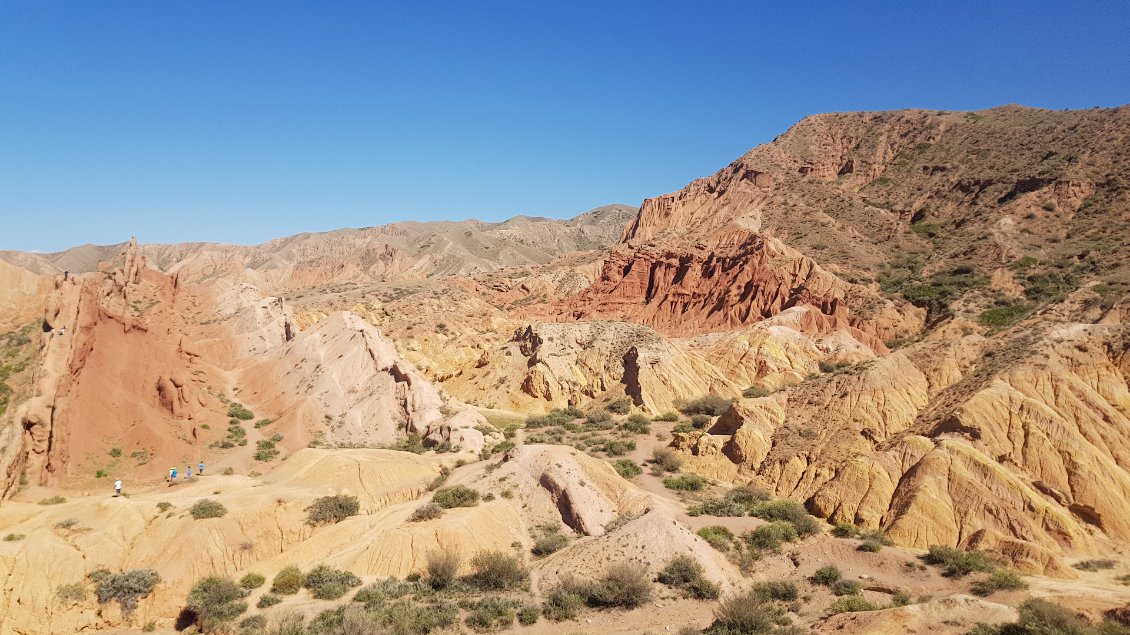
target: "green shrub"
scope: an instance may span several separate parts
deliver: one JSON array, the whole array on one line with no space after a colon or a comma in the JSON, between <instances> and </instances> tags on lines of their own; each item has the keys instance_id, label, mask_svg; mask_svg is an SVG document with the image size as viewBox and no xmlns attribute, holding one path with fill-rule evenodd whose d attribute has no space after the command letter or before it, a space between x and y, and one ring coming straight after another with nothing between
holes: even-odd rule
<instances>
[{"instance_id":1,"label":"green shrub","mask_svg":"<svg viewBox=\"0 0 1130 635\"><path fill-rule=\"evenodd\" d=\"M22 540L26 538L26 534L18 533L9 533L4 536L3 539L4 542L13 542L17 541Z\"/></svg>"},{"instance_id":2,"label":"green shrub","mask_svg":"<svg viewBox=\"0 0 1130 635\"><path fill-rule=\"evenodd\" d=\"M55 594L56 598L63 602L75 603L84 601L86 598L86 590L83 584L80 582L78 583L64 584L57 587Z\"/></svg>"},{"instance_id":3,"label":"green shrub","mask_svg":"<svg viewBox=\"0 0 1130 635\"><path fill-rule=\"evenodd\" d=\"M629 479L633 478L642 474L642 468L630 459L620 459L612 463L613 467L622 478Z\"/></svg>"},{"instance_id":4,"label":"green shrub","mask_svg":"<svg viewBox=\"0 0 1130 635\"><path fill-rule=\"evenodd\" d=\"M303 587L304 581L304 577L301 571L298 567L291 565L279 571L273 580L270 592L278 594L289 595L297 593Z\"/></svg>"},{"instance_id":5,"label":"green shrub","mask_svg":"<svg viewBox=\"0 0 1130 635\"><path fill-rule=\"evenodd\" d=\"M441 488L434 493L432 503L442 508L447 509L459 507L469 507L477 505L480 497L479 492L463 485L454 486Z\"/></svg>"},{"instance_id":6,"label":"green shrub","mask_svg":"<svg viewBox=\"0 0 1130 635\"><path fill-rule=\"evenodd\" d=\"M639 414L634 414L627 418L623 424L623 429L628 432L635 434L646 434L650 433L650 423L646 416Z\"/></svg>"},{"instance_id":7,"label":"green shrub","mask_svg":"<svg viewBox=\"0 0 1130 635\"><path fill-rule=\"evenodd\" d=\"M554 622L575 619L586 602L586 596L573 591L564 589L559 587L551 592L543 604L542 613L547 619Z\"/></svg>"},{"instance_id":8,"label":"green shrub","mask_svg":"<svg viewBox=\"0 0 1130 635\"><path fill-rule=\"evenodd\" d=\"M256 605L259 608L267 608L278 604L282 602L283 598L276 594L268 592L262 595L259 599Z\"/></svg>"},{"instance_id":9,"label":"green shrub","mask_svg":"<svg viewBox=\"0 0 1130 635\"><path fill-rule=\"evenodd\" d=\"M439 518L443 513L443 509L433 503L429 503L417 508L407 519L412 522L420 522Z\"/></svg>"},{"instance_id":10,"label":"green shrub","mask_svg":"<svg viewBox=\"0 0 1130 635\"><path fill-rule=\"evenodd\" d=\"M818 533L820 526L801 504L790 499L779 499L777 500L758 503L750 510L752 515L771 521L784 521L793 525L799 536L803 537Z\"/></svg>"},{"instance_id":11,"label":"green shrub","mask_svg":"<svg viewBox=\"0 0 1130 635\"><path fill-rule=\"evenodd\" d=\"M706 395L687 402L677 403L679 410L686 414L702 414L714 416L719 416L729 409L733 401L732 399L727 399L717 395Z\"/></svg>"},{"instance_id":12,"label":"green shrub","mask_svg":"<svg viewBox=\"0 0 1130 635\"><path fill-rule=\"evenodd\" d=\"M253 572L249 572L242 577L239 581L239 586L245 589L250 590L258 588L265 583L266 579L263 575Z\"/></svg>"},{"instance_id":13,"label":"green shrub","mask_svg":"<svg viewBox=\"0 0 1130 635\"><path fill-rule=\"evenodd\" d=\"M205 498L198 501L190 508L190 513L194 519L206 519L223 517L227 511L225 506L220 502Z\"/></svg>"},{"instance_id":14,"label":"green shrub","mask_svg":"<svg viewBox=\"0 0 1130 635\"><path fill-rule=\"evenodd\" d=\"M833 614L851 612L872 611L882 608L858 595L851 595L853 596L842 597L831 605L830 609Z\"/></svg>"},{"instance_id":15,"label":"green shrub","mask_svg":"<svg viewBox=\"0 0 1130 635\"><path fill-rule=\"evenodd\" d=\"M156 504L159 512L165 512L172 508L173 506L170 502L163 501Z\"/></svg>"},{"instance_id":16,"label":"green shrub","mask_svg":"<svg viewBox=\"0 0 1130 635\"><path fill-rule=\"evenodd\" d=\"M229 417L240 420L250 420L254 418L254 414L241 404L233 402L229 405L228 415Z\"/></svg>"},{"instance_id":17,"label":"green shrub","mask_svg":"<svg viewBox=\"0 0 1130 635\"><path fill-rule=\"evenodd\" d=\"M601 448L603 452L610 456L622 456L636 449L636 444L634 441L619 439L611 439L605 441Z\"/></svg>"},{"instance_id":18,"label":"green shrub","mask_svg":"<svg viewBox=\"0 0 1130 635\"><path fill-rule=\"evenodd\" d=\"M621 398L611 402L606 406L606 410L612 413L621 414L626 414L631 410L632 403L629 399Z\"/></svg>"},{"instance_id":19,"label":"green shrub","mask_svg":"<svg viewBox=\"0 0 1130 635\"><path fill-rule=\"evenodd\" d=\"M114 458L118 458L122 456L122 451L120 447L113 447L109 452L110 456Z\"/></svg>"},{"instance_id":20,"label":"green shrub","mask_svg":"<svg viewBox=\"0 0 1130 635\"><path fill-rule=\"evenodd\" d=\"M254 424L254 428L259 429L271 424L272 420L268 418L263 418L265 419L261 419Z\"/></svg>"},{"instance_id":21,"label":"green shrub","mask_svg":"<svg viewBox=\"0 0 1130 635\"><path fill-rule=\"evenodd\" d=\"M911 602L911 597L907 593L899 591L893 594L891 601L891 606L895 607L908 606Z\"/></svg>"},{"instance_id":22,"label":"green shrub","mask_svg":"<svg viewBox=\"0 0 1130 635\"><path fill-rule=\"evenodd\" d=\"M229 578L217 577L203 578L193 586L187 597L186 607L195 617L195 623L205 632L215 631L247 610L248 604L242 600L245 591Z\"/></svg>"},{"instance_id":23,"label":"green shrub","mask_svg":"<svg viewBox=\"0 0 1130 635\"><path fill-rule=\"evenodd\" d=\"M988 596L999 590L1019 590L1027 588L1028 585L1022 580L1018 574L1012 571L1004 569L999 569L993 571L988 577L975 583L972 587L972 592L977 595L982 596Z\"/></svg>"},{"instance_id":24,"label":"green shrub","mask_svg":"<svg viewBox=\"0 0 1130 635\"><path fill-rule=\"evenodd\" d=\"M983 553L973 551L967 552L954 548L936 545L931 545L923 560L929 564L944 567L943 574L950 577L960 577L973 572L989 571L993 568L993 564L987 560Z\"/></svg>"},{"instance_id":25,"label":"green shrub","mask_svg":"<svg viewBox=\"0 0 1130 635\"><path fill-rule=\"evenodd\" d=\"M99 577L95 591L98 602L103 604L114 600L118 601L124 613L129 614L136 608L138 598L148 595L160 581L160 576L153 569L134 569L118 574L95 572Z\"/></svg>"},{"instance_id":26,"label":"green shrub","mask_svg":"<svg viewBox=\"0 0 1130 635\"><path fill-rule=\"evenodd\" d=\"M343 596L351 588L361 586L361 581L355 574L324 565L319 565L306 574L303 581L303 586L310 590L312 596L317 599L328 600L337 599Z\"/></svg>"},{"instance_id":27,"label":"green shrub","mask_svg":"<svg viewBox=\"0 0 1130 635\"><path fill-rule=\"evenodd\" d=\"M855 595L861 594L862 586L859 582L852 580L841 579L831 585L832 593L838 596Z\"/></svg>"},{"instance_id":28,"label":"green shrub","mask_svg":"<svg viewBox=\"0 0 1130 635\"><path fill-rule=\"evenodd\" d=\"M568 538L562 534L554 531L545 534L537 539L531 551L535 556L546 556L559 550L568 544Z\"/></svg>"},{"instance_id":29,"label":"green shrub","mask_svg":"<svg viewBox=\"0 0 1130 635\"><path fill-rule=\"evenodd\" d=\"M766 550L778 550L783 543L795 541L798 537L797 531L792 524L784 521L774 521L758 527L744 535L745 542L752 548Z\"/></svg>"},{"instance_id":30,"label":"green shrub","mask_svg":"<svg viewBox=\"0 0 1130 635\"><path fill-rule=\"evenodd\" d=\"M510 440L503 440L494 446L491 451L492 454L506 453L515 448L516 444Z\"/></svg>"},{"instance_id":31,"label":"green shrub","mask_svg":"<svg viewBox=\"0 0 1130 635\"><path fill-rule=\"evenodd\" d=\"M50 505L61 504L66 502L66 498L62 496L58 495L42 499L37 503L40 505Z\"/></svg>"},{"instance_id":32,"label":"green shrub","mask_svg":"<svg viewBox=\"0 0 1130 635\"><path fill-rule=\"evenodd\" d=\"M731 548L734 538L732 531L725 527L719 526L709 526L699 529L696 533L710 544L714 548L723 552L727 551Z\"/></svg>"},{"instance_id":33,"label":"green shrub","mask_svg":"<svg viewBox=\"0 0 1130 635\"><path fill-rule=\"evenodd\" d=\"M849 523L837 523L831 531L832 535L838 538L850 538L855 537L858 533L858 529L856 526Z\"/></svg>"},{"instance_id":34,"label":"green shrub","mask_svg":"<svg viewBox=\"0 0 1130 635\"><path fill-rule=\"evenodd\" d=\"M715 611L715 620L706 633L722 635L757 635L777 632L778 628L790 624L785 608L769 602L752 591L744 594L732 596L724 599Z\"/></svg>"},{"instance_id":35,"label":"green shrub","mask_svg":"<svg viewBox=\"0 0 1130 635\"><path fill-rule=\"evenodd\" d=\"M473 573L466 577L466 581L477 589L488 591L501 591L512 590L519 587L528 580L529 574L520 560L516 556L496 551L484 551L475 555L471 561Z\"/></svg>"},{"instance_id":36,"label":"green shrub","mask_svg":"<svg viewBox=\"0 0 1130 635\"><path fill-rule=\"evenodd\" d=\"M539 619L540 611L536 606L524 606L518 609L517 615L518 621L521 625L531 625L536 623Z\"/></svg>"},{"instance_id":37,"label":"green shrub","mask_svg":"<svg viewBox=\"0 0 1130 635\"><path fill-rule=\"evenodd\" d=\"M787 602L796 601L799 597L799 592L797 586L793 582L781 580L775 581L768 581L756 583L752 590L753 594L763 599Z\"/></svg>"},{"instance_id":38,"label":"green shrub","mask_svg":"<svg viewBox=\"0 0 1130 635\"><path fill-rule=\"evenodd\" d=\"M640 565L632 563L623 562L611 565L598 585L594 589L588 600L591 605L602 607L634 608L642 605L651 600L652 586L651 581L646 569Z\"/></svg>"},{"instance_id":39,"label":"green shrub","mask_svg":"<svg viewBox=\"0 0 1130 635\"><path fill-rule=\"evenodd\" d=\"M304 509L307 513L307 523L314 526L329 524L335 524L359 513L359 500L356 496L344 495L334 495L316 498L309 506Z\"/></svg>"},{"instance_id":40,"label":"green shrub","mask_svg":"<svg viewBox=\"0 0 1130 635\"><path fill-rule=\"evenodd\" d=\"M977 319L979 323L985 326L996 328L1000 328L1008 326L1018 321L1028 313L1031 308L1025 304L1013 304L1009 305L996 307L986 310L979 314Z\"/></svg>"},{"instance_id":41,"label":"green shrub","mask_svg":"<svg viewBox=\"0 0 1130 635\"><path fill-rule=\"evenodd\" d=\"M832 565L820 567L811 577L812 582L825 586L831 586L842 579L842 574L838 568Z\"/></svg>"},{"instance_id":42,"label":"green shrub","mask_svg":"<svg viewBox=\"0 0 1130 635\"><path fill-rule=\"evenodd\" d=\"M696 474L689 473L674 477L669 477L664 479L663 483L666 488L677 491L700 491L710 482L706 479Z\"/></svg>"},{"instance_id":43,"label":"green shrub","mask_svg":"<svg viewBox=\"0 0 1130 635\"><path fill-rule=\"evenodd\" d=\"M664 422L673 422L677 421L679 417L677 413L671 411L667 411L654 418L655 421Z\"/></svg>"},{"instance_id":44,"label":"green shrub","mask_svg":"<svg viewBox=\"0 0 1130 635\"><path fill-rule=\"evenodd\" d=\"M658 581L669 586L683 586L703 576L703 566L693 557L686 554L681 554L672 559L658 575Z\"/></svg>"},{"instance_id":45,"label":"green shrub","mask_svg":"<svg viewBox=\"0 0 1130 635\"><path fill-rule=\"evenodd\" d=\"M664 471L669 472L676 472L682 467L682 459L673 448L666 447L658 447L653 450L653 463L658 466Z\"/></svg>"},{"instance_id":46,"label":"green shrub","mask_svg":"<svg viewBox=\"0 0 1130 635\"><path fill-rule=\"evenodd\" d=\"M515 617L515 605L513 601L495 596L490 596L480 600L473 606L471 614L465 620L467 625L477 632L486 632L507 627L513 624Z\"/></svg>"},{"instance_id":47,"label":"green shrub","mask_svg":"<svg viewBox=\"0 0 1130 635\"><path fill-rule=\"evenodd\" d=\"M677 424L673 427L672 432L678 434L686 434L693 433L695 430L694 424L689 421L684 421Z\"/></svg>"},{"instance_id":48,"label":"green shrub","mask_svg":"<svg viewBox=\"0 0 1130 635\"><path fill-rule=\"evenodd\" d=\"M253 456L254 459L263 462L268 462L278 457L280 453L276 446L275 442L271 440L258 440L256 444L256 451Z\"/></svg>"}]
</instances>

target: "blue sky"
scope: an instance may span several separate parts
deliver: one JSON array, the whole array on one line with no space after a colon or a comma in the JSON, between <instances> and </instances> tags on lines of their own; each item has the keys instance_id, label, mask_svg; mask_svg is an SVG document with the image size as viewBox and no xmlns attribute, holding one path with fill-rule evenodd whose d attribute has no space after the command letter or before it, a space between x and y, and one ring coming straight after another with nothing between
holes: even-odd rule
<instances>
[{"instance_id":1,"label":"blue sky","mask_svg":"<svg viewBox=\"0 0 1130 635\"><path fill-rule=\"evenodd\" d=\"M411 219L501 219L518 214L568 217L604 203L630 203L679 188L695 177L708 175L811 112L906 108L979 109L1010 102L1056 109L1116 106L1130 101L1130 2L683 2L318 2L6 0L0 9L0 248L51 251L86 242L113 244L136 234L142 242L211 241L253 243L288 234Z\"/></svg>"}]
</instances>

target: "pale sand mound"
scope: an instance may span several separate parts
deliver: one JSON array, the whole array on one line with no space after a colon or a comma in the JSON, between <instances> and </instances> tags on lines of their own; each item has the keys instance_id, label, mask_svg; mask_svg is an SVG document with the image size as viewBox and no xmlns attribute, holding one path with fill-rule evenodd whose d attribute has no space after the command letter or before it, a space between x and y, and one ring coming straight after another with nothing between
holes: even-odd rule
<instances>
[{"instance_id":1,"label":"pale sand mound","mask_svg":"<svg viewBox=\"0 0 1130 635\"><path fill-rule=\"evenodd\" d=\"M978 622L991 623L1015 622L1018 616L1015 608L966 595L959 594L925 603L877 611L838 614L815 626L815 633L841 632L880 635L886 634L927 633L932 635L965 634Z\"/></svg>"}]
</instances>

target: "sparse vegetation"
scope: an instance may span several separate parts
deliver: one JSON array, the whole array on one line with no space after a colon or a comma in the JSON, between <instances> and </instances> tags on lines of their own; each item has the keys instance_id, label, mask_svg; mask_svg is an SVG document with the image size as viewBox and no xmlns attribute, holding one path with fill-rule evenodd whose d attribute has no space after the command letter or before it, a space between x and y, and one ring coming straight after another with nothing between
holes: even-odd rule
<instances>
[{"instance_id":1,"label":"sparse vegetation","mask_svg":"<svg viewBox=\"0 0 1130 635\"><path fill-rule=\"evenodd\" d=\"M38 503L40 505L50 505L61 504L66 502L66 498L62 496L57 495L41 499Z\"/></svg>"},{"instance_id":2,"label":"sparse vegetation","mask_svg":"<svg viewBox=\"0 0 1130 635\"><path fill-rule=\"evenodd\" d=\"M116 574L108 572L96 572L98 577L95 594L99 603L104 604L115 600L119 602L123 613L129 614L136 608L138 599L151 593L160 581L160 576L153 569L135 569Z\"/></svg>"},{"instance_id":3,"label":"sparse vegetation","mask_svg":"<svg viewBox=\"0 0 1130 635\"><path fill-rule=\"evenodd\" d=\"M715 395L706 395L689 401L677 402L676 407L685 414L701 414L713 416L719 416L729 409L734 400Z\"/></svg>"},{"instance_id":4,"label":"sparse vegetation","mask_svg":"<svg viewBox=\"0 0 1130 635\"><path fill-rule=\"evenodd\" d=\"M331 495L317 498L303 510L307 512L307 523L313 526L338 523L350 517L358 514L360 509L359 499L355 496L347 495Z\"/></svg>"},{"instance_id":5,"label":"sparse vegetation","mask_svg":"<svg viewBox=\"0 0 1130 635\"><path fill-rule=\"evenodd\" d=\"M226 515L227 511L226 507L220 502L206 498L198 501L190 508L190 512L193 518L198 520L201 519L218 518Z\"/></svg>"},{"instance_id":6,"label":"sparse vegetation","mask_svg":"<svg viewBox=\"0 0 1130 635\"><path fill-rule=\"evenodd\" d=\"M677 491L701 491L710 482L706 479L696 474L690 473L664 479L663 483L666 488Z\"/></svg>"},{"instance_id":7,"label":"sparse vegetation","mask_svg":"<svg viewBox=\"0 0 1130 635\"><path fill-rule=\"evenodd\" d=\"M229 405L228 416L231 418L246 421L254 418L254 414L240 403L232 402Z\"/></svg>"},{"instance_id":8,"label":"sparse vegetation","mask_svg":"<svg viewBox=\"0 0 1130 635\"><path fill-rule=\"evenodd\" d=\"M434 519L442 516L443 512L442 508L432 503L428 503L419 507L409 516L408 520L412 522L420 522Z\"/></svg>"},{"instance_id":9,"label":"sparse vegetation","mask_svg":"<svg viewBox=\"0 0 1130 635\"><path fill-rule=\"evenodd\" d=\"M22 540L26 538L26 534L18 533L9 533L4 536L3 539L4 542L14 542Z\"/></svg>"},{"instance_id":10,"label":"sparse vegetation","mask_svg":"<svg viewBox=\"0 0 1130 635\"><path fill-rule=\"evenodd\" d=\"M568 537L555 530L543 533L543 535L536 539L531 551L534 556L546 556L555 552L565 547L568 543Z\"/></svg>"},{"instance_id":11,"label":"sparse vegetation","mask_svg":"<svg viewBox=\"0 0 1130 635\"><path fill-rule=\"evenodd\" d=\"M931 545L923 559L927 564L943 567L943 574L949 577L960 577L975 572L989 571L995 567L982 553L975 551L966 552L955 548L936 545Z\"/></svg>"},{"instance_id":12,"label":"sparse vegetation","mask_svg":"<svg viewBox=\"0 0 1130 635\"><path fill-rule=\"evenodd\" d=\"M432 503L444 509L450 509L458 507L471 507L478 504L480 496L479 492L463 485L455 485L457 486L446 487L438 489L433 496Z\"/></svg>"},{"instance_id":13,"label":"sparse vegetation","mask_svg":"<svg viewBox=\"0 0 1130 635\"><path fill-rule=\"evenodd\" d=\"M57 586L55 594L56 598L62 602L73 603L83 602L86 598L86 591L85 586L81 583L73 583Z\"/></svg>"},{"instance_id":14,"label":"sparse vegetation","mask_svg":"<svg viewBox=\"0 0 1130 635\"><path fill-rule=\"evenodd\" d=\"M462 559L458 552L452 549L447 549L433 552L428 556L426 565L428 578L428 582L433 589L444 589L448 587L455 581Z\"/></svg>"},{"instance_id":15,"label":"sparse vegetation","mask_svg":"<svg viewBox=\"0 0 1130 635\"><path fill-rule=\"evenodd\" d=\"M843 596L856 595L860 594L862 590L862 586L858 581L842 579L833 583L830 588L833 593L838 596Z\"/></svg>"},{"instance_id":16,"label":"sparse vegetation","mask_svg":"<svg viewBox=\"0 0 1130 635\"><path fill-rule=\"evenodd\" d=\"M998 625L978 624L969 635L1127 635L1130 631L1130 627L1111 619L1105 619L1095 624L1084 616L1066 608L1043 599L1031 598L1020 604L1018 621L1011 624Z\"/></svg>"},{"instance_id":17,"label":"sparse vegetation","mask_svg":"<svg viewBox=\"0 0 1130 635\"><path fill-rule=\"evenodd\" d=\"M667 411L654 418L654 421L661 422L673 422L678 421L679 417L677 413L671 411Z\"/></svg>"},{"instance_id":18,"label":"sparse vegetation","mask_svg":"<svg viewBox=\"0 0 1130 635\"><path fill-rule=\"evenodd\" d=\"M518 557L498 551L485 551L477 554L470 560L474 572L465 578L466 582L475 588L486 591L505 591L517 588L527 581L529 574Z\"/></svg>"},{"instance_id":19,"label":"sparse vegetation","mask_svg":"<svg viewBox=\"0 0 1130 635\"><path fill-rule=\"evenodd\" d=\"M1026 304L1010 304L996 307L984 311L979 314L977 319L979 323L985 326L995 328L1003 328L1012 325L1021 319L1030 311L1031 307Z\"/></svg>"},{"instance_id":20,"label":"sparse vegetation","mask_svg":"<svg viewBox=\"0 0 1130 635\"><path fill-rule=\"evenodd\" d=\"M1018 574L1012 571L1004 569L998 569L991 572L987 578L977 581L971 588L973 593L980 596L988 596L999 590L1019 590L1027 588L1028 585L1022 580Z\"/></svg>"},{"instance_id":21,"label":"sparse vegetation","mask_svg":"<svg viewBox=\"0 0 1130 635\"><path fill-rule=\"evenodd\" d=\"M174 506L166 501L158 502L156 506L159 512L166 512Z\"/></svg>"},{"instance_id":22,"label":"sparse vegetation","mask_svg":"<svg viewBox=\"0 0 1130 635\"><path fill-rule=\"evenodd\" d=\"M666 447L658 447L654 449L652 461L656 465L663 471L672 473L678 471L682 465L682 459L673 448Z\"/></svg>"},{"instance_id":23,"label":"sparse vegetation","mask_svg":"<svg viewBox=\"0 0 1130 635\"><path fill-rule=\"evenodd\" d=\"M779 604L768 601L754 590L750 592L725 598L714 612L715 620L705 632L708 635L763 635L789 632L782 629L790 624L786 609Z\"/></svg>"},{"instance_id":24,"label":"sparse vegetation","mask_svg":"<svg viewBox=\"0 0 1130 635\"><path fill-rule=\"evenodd\" d=\"M743 390L742 396L745 398L758 398L768 396L771 392L766 388L759 385L754 385Z\"/></svg>"},{"instance_id":25,"label":"sparse vegetation","mask_svg":"<svg viewBox=\"0 0 1130 635\"><path fill-rule=\"evenodd\" d=\"M652 592L652 584L646 570L643 566L633 563L622 562L611 565L600 582L594 587L588 598L588 603L595 606L604 607L634 608L642 605L650 601Z\"/></svg>"},{"instance_id":26,"label":"sparse vegetation","mask_svg":"<svg viewBox=\"0 0 1130 635\"><path fill-rule=\"evenodd\" d=\"M283 601L283 598L276 594L271 592L269 592L262 595L256 604L257 608L266 608L277 605Z\"/></svg>"},{"instance_id":27,"label":"sparse vegetation","mask_svg":"<svg viewBox=\"0 0 1130 635\"><path fill-rule=\"evenodd\" d=\"M872 611L882 608L858 595L850 595L839 599L831 605L830 610L833 614L849 612Z\"/></svg>"},{"instance_id":28,"label":"sparse vegetation","mask_svg":"<svg viewBox=\"0 0 1130 635\"><path fill-rule=\"evenodd\" d=\"M791 602L799 599L799 590L794 582L783 580L759 582L754 585L752 592L756 595L766 600L773 600L785 602Z\"/></svg>"},{"instance_id":29,"label":"sparse vegetation","mask_svg":"<svg viewBox=\"0 0 1130 635\"><path fill-rule=\"evenodd\" d=\"M1114 568L1118 564L1115 560L1109 559L1092 559L1078 562L1073 565L1074 568L1084 571L1095 572L1093 571L1105 570Z\"/></svg>"},{"instance_id":30,"label":"sparse vegetation","mask_svg":"<svg viewBox=\"0 0 1130 635\"><path fill-rule=\"evenodd\" d=\"M631 410L632 403L629 399L621 398L610 402L606 407L606 411L617 414L626 414Z\"/></svg>"}]
</instances>

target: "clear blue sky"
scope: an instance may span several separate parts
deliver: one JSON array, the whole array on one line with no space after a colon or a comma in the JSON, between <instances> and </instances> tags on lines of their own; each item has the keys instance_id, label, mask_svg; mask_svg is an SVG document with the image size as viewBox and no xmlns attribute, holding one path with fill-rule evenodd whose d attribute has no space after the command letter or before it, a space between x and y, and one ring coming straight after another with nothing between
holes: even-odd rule
<instances>
[{"instance_id":1,"label":"clear blue sky","mask_svg":"<svg viewBox=\"0 0 1130 635\"><path fill-rule=\"evenodd\" d=\"M135 234L145 243L199 240L252 243L283 235L407 219L502 219L519 213L566 217L609 202L636 203L716 171L756 144L769 141L801 117L815 112L914 107L973 110L1011 102L1056 109L1113 106L1130 102L1130 1L1058 2L622 2L320 2L5 0L0 10L0 248L53 251L84 242L113 243Z\"/></svg>"}]
</instances>

